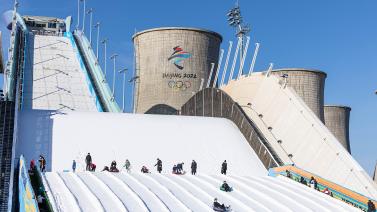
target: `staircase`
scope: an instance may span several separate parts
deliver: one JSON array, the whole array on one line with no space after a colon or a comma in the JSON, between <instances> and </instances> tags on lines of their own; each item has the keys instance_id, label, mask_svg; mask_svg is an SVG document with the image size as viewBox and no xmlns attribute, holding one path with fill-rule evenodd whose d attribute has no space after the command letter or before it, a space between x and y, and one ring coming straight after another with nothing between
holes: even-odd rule
<instances>
[{"instance_id":1,"label":"staircase","mask_svg":"<svg viewBox=\"0 0 377 212\"><path fill-rule=\"evenodd\" d=\"M0 100L0 211L7 211L8 203L9 189L11 169L12 160L13 129L14 131L14 110L15 106L14 102L8 101Z\"/></svg>"}]
</instances>

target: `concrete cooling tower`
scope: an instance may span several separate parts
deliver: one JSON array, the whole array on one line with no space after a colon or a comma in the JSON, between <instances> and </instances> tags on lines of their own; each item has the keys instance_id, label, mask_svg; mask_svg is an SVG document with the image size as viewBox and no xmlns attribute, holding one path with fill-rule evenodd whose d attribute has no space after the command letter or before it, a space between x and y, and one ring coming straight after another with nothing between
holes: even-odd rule
<instances>
[{"instance_id":1,"label":"concrete cooling tower","mask_svg":"<svg viewBox=\"0 0 377 212\"><path fill-rule=\"evenodd\" d=\"M272 75L273 74L279 77L283 76L284 74L288 75L287 81L287 85L295 90L295 91L303 100L308 106L317 116L324 123L324 113L323 109L324 103L324 94L325 80L327 76L325 72L314 70L294 68L287 68L285 69L277 69L272 71Z\"/></svg>"},{"instance_id":2,"label":"concrete cooling tower","mask_svg":"<svg viewBox=\"0 0 377 212\"><path fill-rule=\"evenodd\" d=\"M351 108L346 106L332 105L325 105L324 108L324 112L325 124L327 127L333 134L349 153L351 153L350 147L349 134L349 126L350 114Z\"/></svg>"},{"instance_id":3,"label":"concrete cooling tower","mask_svg":"<svg viewBox=\"0 0 377 212\"><path fill-rule=\"evenodd\" d=\"M154 113L150 111L160 111L157 113L163 113L166 111L178 110L195 93L200 89L201 82L205 85L210 73L211 67L211 63L217 63L219 54L219 50L222 39L221 35L215 32L201 29L189 28L170 27L168 28L158 28L146 30L136 33L133 37L135 51L136 67L136 74L138 78L136 82L134 95L135 101L134 105L136 113Z\"/></svg>"}]
</instances>

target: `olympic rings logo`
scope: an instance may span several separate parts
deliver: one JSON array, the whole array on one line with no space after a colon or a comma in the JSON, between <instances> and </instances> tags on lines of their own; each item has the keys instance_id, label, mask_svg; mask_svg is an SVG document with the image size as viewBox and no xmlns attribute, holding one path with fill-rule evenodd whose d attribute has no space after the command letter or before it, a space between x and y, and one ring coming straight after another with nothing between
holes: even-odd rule
<instances>
[{"instance_id":1,"label":"olympic rings logo","mask_svg":"<svg viewBox=\"0 0 377 212\"><path fill-rule=\"evenodd\" d=\"M168 84L169 88L171 88L175 91L184 91L191 87L191 83L188 81L169 81Z\"/></svg>"}]
</instances>

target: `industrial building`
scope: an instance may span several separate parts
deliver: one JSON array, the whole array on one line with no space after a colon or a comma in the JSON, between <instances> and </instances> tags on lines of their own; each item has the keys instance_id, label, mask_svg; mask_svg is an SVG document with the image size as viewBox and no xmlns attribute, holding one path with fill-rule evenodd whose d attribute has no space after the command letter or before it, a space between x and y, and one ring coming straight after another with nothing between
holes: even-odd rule
<instances>
[{"instance_id":1,"label":"industrial building","mask_svg":"<svg viewBox=\"0 0 377 212\"><path fill-rule=\"evenodd\" d=\"M336 105L325 105L324 108L324 112L325 124L326 126L333 134L348 152L351 153L350 143L349 136L349 125L351 108L346 106Z\"/></svg>"},{"instance_id":2,"label":"industrial building","mask_svg":"<svg viewBox=\"0 0 377 212\"><path fill-rule=\"evenodd\" d=\"M15 4L10 30L11 42L5 74L4 98L0 99L0 200L0 211L7 211L117 211L213 211L214 198L238 211L366 211L369 198L377 205L377 185L340 142L349 142L348 133L349 109L344 107L343 111L323 113L326 108L323 103L326 72L303 69L282 69L251 73L230 81L219 89L214 86L218 83L209 83L211 70L217 70L222 36L212 31L194 28L174 27L150 29L136 33L133 37L135 52L135 70L134 113L127 114L120 110L92 47L83 30L71 30L71 18L62 19L37 16L22 16L17 13ZM233 192L224 192L218 188L223 181L228 181L233 187ZM317 190L308 187L311 177L317 178ZM178 163L184 165L182 172L178 174L171 169ZM47 162L46 167L31 167L38 160ZM131 160L131 168L122 169L125 159ZM190 166L194 161L198 162L197 170L193 171ZM332 129L343 133L338 135L331 130L332 122L337 127ZM45 204L38 204L41 195L46 200ZM164 161L160 169L155 159ZM322 194L328 189L330 195ZM152 115L144 113L161 113Z\"/></svg>"},{"instance_id":3,"label":"industrial building","mask_svg":"<svg viewBox=\"0 0 377 212\"><path fill-rule=\"evenodd\" d=\"M207 82L211 69L211 64L218 62L219 51L222 38L218 33L207 30L194 28L171 27L167 28L158 28L146 30L136 33L133 37L136 65L136 74L139 78L136 82L134 95L135 101L134 105L136 113L145 113L151 110L159 110L156 106L161 108L166 107L170 112L172 107L177 110L192 96L201 88L199 87Z\"/></svg>"}]
</instances>

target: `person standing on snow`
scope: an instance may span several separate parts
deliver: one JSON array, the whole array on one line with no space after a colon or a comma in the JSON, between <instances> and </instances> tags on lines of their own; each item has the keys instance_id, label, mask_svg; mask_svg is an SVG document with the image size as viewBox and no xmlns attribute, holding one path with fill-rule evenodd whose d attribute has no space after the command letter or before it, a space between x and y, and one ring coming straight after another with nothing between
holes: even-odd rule
<instances>
[{"instance_id":1,"label":"person standing on snow","mask_svg":"<svg viewBox=\"0 0 377 212\"><path fill-rule=\"evenodd\" d=\"M314 177L312 175L310 182L310 187L316 190L318 189L318 184Z\"/></svg>"},{"instance_id":2,"label":"person standing on snow","mask_svg":"<svg viewBox=\"0 0 377 212\"><path fill-rule=\"evenodd\" d=\"M30 162L30 169L32 172L35 168L35 162L33 158Z\"/></svg>"},{"instance_id":3,"label":"person standing on snow","mask_svg":"<svg viewBox=\"0 0 377 212\"><path fill-rule=\"evenodd\" d=\"M227 170L227 163L225 159L223 163L222 162L221 170L221 174L227 175L226 174Z\"/></svg>"},{"instance_id":4,"label":"person standing on snow","mask_svg":"<svg viewBox=\"0 0 377 212\"><path fill-rule=\"evenodd\" d=\"M197 164L195 160L192 160L191 167L191 173L192 175L196 175L197 168Z\"/></svg>"},{"instance_id":5,"label":"person standing on snow","mask_svg":"<svg viewBox=\"0 0 377 212\"><path fill-rule=\"evenodd\" d=\"M75 172L76 168L76 162L77 161L73 160L72 167L73 172Z\"/></svg>"},{"instance_id":6,"label":"person standing on snow","mask_svg":"<svg viewBox=\"0 0 377 212\"><path fill-rule=\"evenodd\" d=\"M86 170L89 171L90 171L92 161L92 157L91 157L90 153L88 153L85 160L86 164Z\"/></svg>"},{"instance_id":7,"label":"person standing on snow","mask_svg":"<svg viewBox=\"0 0 377 212\"><path fill-rule=\"evenodd\" d=\"M45 171L46 163L46 162L45 158L41 155L39 157L39 161L38 159L39 163L40 171L43 172Z\"/></svg>"},{"instance_id":8,"label":"person standing on snow","mask_svg":"<svg viewBox=\"0 0 377 212\"><path fill-rule=\"evenodd\" d=\"M162 170L162 162L158 157L157 159L157 163L153 166L157 166L157 170L160 174Z\"/></svg>"},{"instance_id":9,"label":"person standing on snow","mask_svg":"<svg viewBox=\"0 0 377 212\"><path fill-rule=\"evenodd\" d=\"M376 212L376 208L374 204L371 200L368 200L367 207L368 205L368 209L367 212Z\"/></svg>"},{"instance_id":10,"label":"person standing on snow","mask_svg":"<svg viewBox=\"0 0 377 212\"><path fill-rule=\"evenodd\" d=\"M131 170L131 165L129 160L127 159L126 158L125 165L124 164L123 168L124 166L129 174Z\"/></svg>"}]
</instances>

